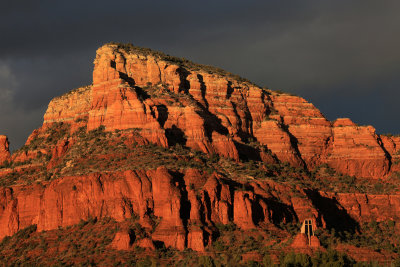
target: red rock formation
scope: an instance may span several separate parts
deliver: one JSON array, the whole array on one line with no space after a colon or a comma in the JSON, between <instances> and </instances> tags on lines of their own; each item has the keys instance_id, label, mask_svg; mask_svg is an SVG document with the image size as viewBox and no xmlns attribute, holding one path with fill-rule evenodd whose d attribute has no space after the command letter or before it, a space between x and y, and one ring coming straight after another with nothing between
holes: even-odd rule
<instances>
[{"instance_id":1,"label":"red rock formation","mask_svg":"<svg viewBox=\"0 0 400 267\"><path fill-rule=\"evenodd\" d=\"M156 248L153 241L149 238L145 238L141 239L136 242L137 246L138 246L147 250L154 251Z\"/></svg>"},{"instance_id":2,"label":"red rock formation","mask_svg":"<svg viewBox=\"0 0 400 267\"><path fill-rule=\"evenodd\" d=\"M131 144L146 145L150 142L166 148L179 144L188 148L233 159L241 167L241 159L258 161L267 172L272 163L287 162L294 166L311 170L324 162L342 174L373 178L384 178L395 171L400 171L400 137L378 136L371 126L361 127L346 119L339 119L332 124L311 104L299 97L276 93L236 78L224 72L212 73L204 67L184 63L144 50L129 49L109 44L97 50L93 75L93 85L77 89L66 95L52 100L44 118L44 125L28 138L26 150L13 154L12 161L19 164L45 154L51 156L40 169L50 172L61 162L78 141L74 133L81 127L87 127L88 132L104 125L106 131L122 130L123 144L131 148ZM334 219L361 223L371 221L400 220L400 199L398 195L377 195L354 193L333 193L304 189L285 182L285 177L279 177L280 183L267 178L257 179L245 174L241 178L228 169L208 175L209 167L205 162L205 170L177 166L169 170L165 167L147 170L145 166L129 166L129 168L105 171L65 177L46 182L0 188L0 238L36 223L38 231L49 230L79 223L80 219L111 217L120 222L135 216L148 235L134 244L152 250L158 242L180 249L190 248L202 252L214 241L220 225L236 225L242 232L263 227L276 230L280 223L297 222L310 217L318 227L332 226ZM292 248L320 248L319 239L313 236L310 240L300 233L295 238ZM47 141L48 130L61 121L68 126L67 133L57 140ZM128 233L121 231L111 244L115 249L131 249L132 241ZM0 135L0 164L10 159L7 138ZM188 152L195 163L202 162L202 157L196 158L197 153ZM31 148L38 141L49 142L42 148ZM137 155L130 152L124 157L133 158ZM221 165L232 161L220 159ZM117 155L100 155L106 159ZM173 155L175 160L185 156ZM308 179L306 174L298 179ZM1 178L9 174L4 172Z\"/></svg>"},{"instance_id":3,"label":"red rock formation","mask_svg":"<svg viewBox=\"0 0 400 267\"><path fill-rule=\"evenodd\" d=\"M254 196L252 192L240 191L236 191L234 195L234 208L233 213L234 223L239 227L242 229L246 230L255 228L255 226L253 222L253 211L252 209Z\"/></svg>"},{"instance_id":4,"label":"red rock formation","mask_svg":"<svg viewBox=\"0 0 400 267\"><path fill-rule=\"evenodd\" d=\"M392 165L391 171L394 173L395 172L400 172L400 136L387 136L381 135L380 137L382 141L383 145L383 146L390 155L392 159L391 161Z\"/></svg>"},{"instance_id":5,"label":"red rock formation","mask_svg":"<svg viewBox=\"0 0 400 267\"><path fill-rule=\"evenodd\" d=\"M160 223L157 228L152 237L155 240L164 242L166 246L170 246L175 247L181 250L185 248L185 243L186 233L180 213L182 207L181 198L181 193L174 183L172 177L165 168L159 168L152 180L153 197L154 205L154 215L161 219Z\"/></svg>"},{"instance_id":6,"label":"red rock formation","mask_svg":"<svg viewBox=\"0 0 400 267\"><path fill-rule=\"evenodd\" d=\"M292 241L291 247L296 248L307 248L309 246L309 242L307 236L303 233L298 233L295 237L293 243Z\"/></svg>"},{"instance_id":7,"label":"red rock formation","mask_svg":"<svg viewBox=\"0 0 400 267\"><path fill-rule=\"evenodd\" d=\"M266 145L278 158L282 162L288 162L294 166L299 167L304 165L298 151L293 147L289 133L283 129L284 126L279 122L272 119L272 120L261 121L261 127L254 132L254 135L260 143Z\"/></svg>"},{"instance_id":8,"label":"red rock formation","mask_svg":"<svg viewBox=\"0 0 400 267\"><path fill-rule=\"evenodd\" d=\"M20 223L20 219L18 209L18 200L13 198L13 191L8 188L0 188L0 202L2 209L0 209L0 225L3 227L0 227L0 238L5 237L3 236L11 235L18 231Z\"/></svg>"},{"instance_id":9,"label":"red rock formation","mask_svg":"<svg viewBox=\"0 0 400 267\"><path fill-rule=\"evenodd\" d=\"M65 95L55 98L49 103L48 108L44 116L44 126L49 125L55 122L69 122L75 127L73 131L86 124L92 100L92 86L87 86L76 89Z\"/></svg>"},{"instance_id":10,"label":"red rock formation","mask_svg":"<svg viewBox=\"0 0 400 267\"><path fill-rule=\"evenodd\" d=\"M278 94L238 80L230 75L210 73L199 67L180 65L169 58L153 52L111 44L107 44L97 50L93 75L93 85L75 90L69 94L55 99L51 102L45 116L45 125L54 122L72 122L72 132L87 123L87 129L91 130L103 125L107 130L139 128L142 136L154 143L164 146L180 143L194 149L211 154L215 153L238 160L243 152L233 140L240 143L254 137L261 144L266 146L280 161L289 163L296 167L305 167L311 170L322 163L327 163L341 173L363 177L383 178L389 174L392 163L397 162L397 157L392 157L396 150L394 139L380 138L371 127L358 127L348 119L340 119L332 126L316 108L302 98L285 94ZM261 159L271 163L271 157L260 154Z\"/></svg>"},{"instance_id":11,"label":"red rock formation","mask_svg":"<svg viewBox=\"0 0 400 267\"><path fill-rule=\"evenodd\" d=\"M211 214L211 217L206 216L206 220L210 222L220 223L224 224L228 224L230 220L231 216L230 210L232 206L232 198L229 186L223 183L218 179L218 175L213 174L208 180L204 187L204 191L202 195L202 201L204 206L206 210L206 214Z\"/></svg>"},{"instance_id":12,"label":"red rock formation","mask_svg":"<svg viewBox=\"0 0 400 267\"><path fill-rule=\"evenodd\" d=\"M118 73L109 65L108 75L109 80L104 80L96 79L96 73L101 67L97 65L111 64L110 60L102 62L100 58L96 64L94 75L94 82L92 92L92 97L91 110L89 111L88 130L92 130L104 125L107 131L112 131L118 129L124 129L137 128L141 129L141 135L152 142L166 147L168 145L164 131L160 126L158 122L152 113L152 107L151 102L145 102L140 99L137 93L127 82L120 78Z\"/></svg>"},{"instance_id":13,"label":"red rock formation","mask_svg":"<svg viewBox=\"0 0 400 267\"><path fill-rule=\"evenodd\" d=\"M310 245L310 247L315 248L322 248L322 247L319 240L316 236L311 236Z\"/></svg>"},{"instance_id":14,"label":"red rock formation","mask_svg":"<svg viewBox=\"0 0 400 267\"><path fill-rule=\"evenodd\" d=\"M157 225L151 239L181 249L188 247L198 251L204 251L205 247L210 244L212 232L209 226L217 223L228 224L232 222L244 230L256 229L261 222L269 224L277 218L285 218L285 206L292 208L295 213L286 219L303 218L311 215L318 220L329 221L332 212L329 207L321 206L324 202L311 196L304 198L289 197L286 201L283 195L289 193L283 185L271 183L269 184L258 182L260 186L251 185L255 191L241 191L236 189L232 198L230 188L214 174L205 182L189 183L185 190L182 186L179 176L173 176L164 168L160 168L156 171L131 171L109 174L92 174L83 176L67 177L43 185L17 186L10 188L1 188L0 196L0 222L0 237L11 234L32 224L37 224L39 231L55 229L78 223L82 219L93 217L112 217L119 221L129 218L134 214L139 217L139 222L146 228L149 223L149 215L154 214ZM337 194L320 192L321 197L330 200L334 199L353 219L359 222L368 222L372 219L378 221L391 219L397 221L400 213L400 198L396 195ZM186 182L194 178L198 171L190 170L185 177ZM283 202L278 205L267 201L272 197ZM191 188L190 184L200 188L202 183L204 189L197 192ZM311 247L318 247L318 240L311 240ZM127 237L124 242L114 241L119 247L126 243ZM189 213L185 213L186 207L190 207ZM293 246L300 245L296 240Z\"/></svg>"},{"instance_id":15,"label":"red rock formation","mask_svg":"<svg viewBox=\"0 0 400 267\"><path fill-rule=\"evenodd\" d=\"M203 214L201 214L201 210L202 204L199 198L196 193L193 189L188 189L188 200L191 205L188 225L188 231L189 231L187 239L187 247L192 249L196 251L205 251L205 241L207 241L204 234L204 230L202 228L203 224L202 219Z\"/></svg>"},{"instance_id":16,"label":"red rock formation","mask_svg":"<svg viewBox=\"0 0 400 267\"><path fill-rule=\"evenodd\" d=\"M55 229L60 226L66 226L76 224L82 219L93 217L105 217L110 216L119 221L131 217L133 213L139 215L141 221L144 225L150 209L157 218L159 224L152 236L154 240L164 242L166 246L171 246L180 249L184 249L187 235L181 214L182 200L182 195L174 180L165 168L160 168L156 171L143 172L126 172L113 175L93 175L78 177L67 177L53 182L43 187L39 185L29 187L25 186L17 186L12 189L2 188L0 196L0 205L5 208L0 209L0 224L6 227L1 227L0 236L10 235L31 224L37 224L38 231ZM200 251L204 250L204 238L201 228L194 226L202 224L201 214L202 204L193 191L189 191L189 198L192 205L190 216L189 245L192 249ZM126 248L126 236L116 236L115 245ZM111 177L123 177L116 180Z\"/></svg>"},{"instance_id":17,"label":"red rock formation","mask_svg":"<svg viewBox=\"0 0 400 267\"><path fill-rule=\"evenodd\" d=\"M307 102L302 98L296 96L284 95L278 95L272 94L271 98L274 108L282 119L283 123L287 127L287 131L293 136L291 142L292 147L297 150L309 168L311 169L320 164L325 152L327 140L332 136L330 121L329 123L317 108L315 108L313 104Z\"/></svg>"},{"instance_id":18,"label":"red rock formation","mask_svg":"<svg viewBox=\"0 0 400 267\"><path fill-rule=\"evenodd\" d=\"M57 142L56 146L53 148L52 152L52 156L50 161L47 167L49 169L53 168L59 161L61 157L65 155L69 148L70 147L73 145L73 141L72 140L68 140L68 137Z\"/></svg>"},{"instance_id":19,"label":"red rock formation","mask_svg":"<svg viewBox=\"0 0 400 267\"><path fill-rule=\"evenodd\" d=\"M8 141L7 137L3 135L0 135L0 165L1 165L5 162L10 160L9 142Z\"/></svg>"},{"instance_id":20,"label":"red rock formation","mask_svg":"<svg viewBox=\"0 0 400 267\"><path fill-rule=\"evenodd\" d=\"M119 232L117 232L115 236L113 242L112 240L111 246L113 249L120 250L127 250L131 249L131 239L129 235L129 233L121 231Z\"/></svg>"},{"instance_id":21,"label":"red rock formation","mask_svg":"<svg viewBox=\"0 0 400 267\"><path fill-rule=\"evenodd\" d=\"M340 172L353 176L360 177L383 178L389 173L390 167L390 162L383 148L379 138L376 134L374 128L370 126L356 126L349 121L338 120L333 125L333 140L328 150L326 161L329 165Z\"/></svg>"},{"instance_id":22,"label":"red rock formation","mask_svg":"<svg viewBox=\"0 0 400 267\"><path fill-rule=\"evenodd\" d=\"M319 239L315 236L311 236L309 241L307 236L303 233L298 233L295 237L291 245L291 247L300 252L305 252L311 249L322 250L323 250L323 248L320 243Z\"/></svg>"},{"instance_id":23,"label":"red rock formation","mask_svg":"<svg viewBox=\"0 0 400 267\"><path fill-rule=\"evenodd\" d=\"M330 199L335 199L349 214L353 219L360 223L365 222L369 222L372 220L378 221L393 220L400 220L400 195L373 195L358 193L349 194L343 193L333 194L335 193L321 193L321 195Z\"/></svg>"}]
</instances>

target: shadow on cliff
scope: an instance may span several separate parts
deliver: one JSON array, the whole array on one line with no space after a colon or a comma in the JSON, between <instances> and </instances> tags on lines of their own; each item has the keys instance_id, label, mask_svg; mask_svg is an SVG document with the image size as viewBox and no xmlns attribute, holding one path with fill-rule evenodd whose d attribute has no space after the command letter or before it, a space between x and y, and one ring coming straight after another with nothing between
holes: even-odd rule
<instances>
[{"instance_id":1,"label":"shadow on cliff","mask_svg":"<svg viewBox=\"0 0 400 267\"><path fill-rule=\"evenodd\" d=\"M231 98L233 91L234 93L234 88L232 87L232 83L233 82L229 81L228 80L227 91L226 99L230 99L230 96Z\"/></svg>"},{"instance_id":2,"label":"shadow on cliff","mask_svg":"<svg viewBox=\"0 0 400 267\"><path fill-rule=\"evenodd\" d=\"M127 74L120 72L119 71L120 78L127 82L129 86L135 90L137 94L139 99L142 101L147 99L150 98L150 95L146 92L141 87L137 86L133 78L129 77Z\"/></svg>"},{"instance_id":3,"label":"shadow on cliff","mask_svg":"<svg viewBox=\"0 0 400 267\"><path fill-rule=\"evenodd\" d=\"M203 77L202 75L198 74L197 77L199 81L200 85L201 95L203 100L205 104L205 106L208 110L209 106L208 101L207 102L206 95L206 88Z\"/></svg>"},{"instance_id":4,"label":"shadow on cliff","mask_svg":"<svg viewBox=\"0 0 400 267\"><path fill-rule=\"evenodd\" d=\"M338 202L335 198L328 198L320 195L319 191L313 190L305 190L307 195L312 202L313 205L318 211L322 216L326 223L326 229L333 229L337 232L344 232L346 231L352 233L358 232L360 227L358 222L352 218L342 206Z\"/></svg>"},{"instance_id":5,"label":"shadow on cliff","mask_svg":"<svg viewBox=\"0 0 400 267\"><path fill-rule=\"evenodd\" d=\"M263 199L265 203L266 203L268 207L269 217L270 222L274 224L275 226L280 227L280 226L282 222L287 223L291 223L299 221L294 210L292 206L286 204L278 201L277 199L269 198L267 199Z\"/></svg>"},{"instance_id":6,"label":"shadow on cliff","mask_svg":"<svg viewBox=\"0 0 400 267\"><path fill-rule=\"evenodd\" d=\"M180 201L181 205L180 210L180 217L182 220L183 225L186 233L185 236L186 236L185 241L185 246L187 246L188 223L190 216L191 208L191 204L188 198L188 192L186 189L186 184L184 178L184 174L180 172L176 171L169 171L169 172L173 178L172 183L173 184L179 189L180 193Z\"/></svg>"},{"instance_id":7,"label":"shadow on cliff","mask_svg":"<svg viewBox=\"0 0 400 267\"><path fill-rule=\"evenodd\" d=\"M165 129L165 133L168 143L168 144L170 147L174 146L178 144L185 146L187 141L187 139L184 132L179 128L175 125L174 125L170 128Z\"/></svg>"},{"instance_id":8,"label":"shadow on cliff","mask_svg":"<svg viewBox=\"0 0 400 267\"><path fill-rule=\"evenodd\" d=\"M180 82L181 80L179 87L179 92L184 92L182 93L188 94L190 86L190 82L187 79L187 78L190 73L189 71L182 67L179 67L177 70L177 72L180 77Z\"/></svg>"},{"instance_id":9,"label":"shadow on cliff","mask_svg":"<svg viewBox=\"0 0 400 267\"><path fill-rule=\"evenodd\" d=\"M257 161L261 161L260 151L257 149L253 147L246 144L235 141L233 141L237 150L238 149L240 161L241 160L246 162L250 160Z\"/></svg>"},{"instance_id":10,"label":"shadow on cliff","mask_svg":"<svg viewBox=\"0 0 400 267\"><path fill-rule=\"evenodd\" d=\"M158 113L158 120L160 124L160 125L163 129L166 121L167 121L169 114L167 106L166 106L162 104L156 106Z\"/></svg>"}]
</instances>

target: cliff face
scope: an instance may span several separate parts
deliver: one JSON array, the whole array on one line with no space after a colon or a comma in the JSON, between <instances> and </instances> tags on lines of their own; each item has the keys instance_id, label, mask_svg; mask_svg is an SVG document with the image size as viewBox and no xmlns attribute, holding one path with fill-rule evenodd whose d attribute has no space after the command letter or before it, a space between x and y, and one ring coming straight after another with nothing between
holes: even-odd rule
<instances>
[{"instance_id":1,"label":"cliff face","mask_svg":"<svg viewBox=\"0 0 400 267\"><path fill-rule=\"evenodd\" d=\"M165 147L179 143L209 154L215 153L235 159L252 157L256 159L263 158L270 161L263 153L267 148L280 161L311 170L324 162L343 174L360 177L383 178L390 173L394 154L393 141L387 140L386 145L371 126L358 126L344 118L332 123L327 121L320 111L300 97L283 94L260 88L248 82L241 81L229 75L210 73L197 67L182 65L157 55L122 48L116 45L106 45L98 49L95 61L92 86L76 90L69 95L52 101L45 115L45 123L87 120L87 129L91 130L103 125L108 130L140 128L144 137L154 143ZM261 146L255 148L248 145L248 140L256 140Z\"/></svg>"},{"instance_id":2,"label":"cliff face","mask_svg":"<svg viewBox=\"0 0 400 267\"><path fill-rule=\"evenodd\" d=\"M2 135L0 135L0 165L1 165L5 162L10 160L11 156L10 158L9 144L8 139L6 136Z\"/></svg>"},{"instance_id":3,"label":"cliff face","mask_svg":"<svg viewBox=\"0 0 400 267\"><path fill-rule=\"evenodd\" d=\"M82 219L111 217L121 223L132 219L145 229L146 237L137 241L136 245L149 248L161 242L167 247L205 251L222 233L224 228L233 225L241 231L268 229L286 238L288 233L283 225L300 223L310 218L322 229L333 229L355 233L360 230L360 226L374 220L380 222L399 220L400 202L395 177L400 168L400 137L379 136L371 126L357 126L350 119L327 120L316 107L302 98L265 89L223 71L137 48L109 44L97 49L92 85L76 89L65 95L52 100L44 117L44 125L32 133L25 146L10 156L7 138L0 135L0 165L9 161L0 171L0 238L36 223L38 232L77 224ZM127 231L117 234L112 246L116 248L131 249L133 245ZM306 236L298 235L294 247L304 247ZM313 247L320 248L318 239L313 237ZM386 187L386 182L394 187Z\"/></svg>"},{"instance_id":4,"label":"cliff face","mask_svg":"<svg viewBox=\"0 0 400 267\"><path fill-rule=\"evenodd\" d=\"M110 174L95 173L81 176L68 177L39 185L27 186L16 186L12 188L2 188L0 192L0 203L3 208L0 211L0 237L13 234L29 225L36 224L38 231L55 229L79 223L81 219L111 217L119 222L137 215L141 225L147 228L152 228L154 216L160 220L151 237L155 241L162 241L165 245L181 249L187 247L201 252L211 241L211 237L219 231L213 225L234 223L240 229L249 230L259 227L271 227L280 220L285 222L302 221L307 218L314 218L321 227L331 227L345 223L352 224L356 222L369 222L373 219L378 221L390 218L395 221L399 220L400 196L356 194L345 193L337 194L318 192L309 193L305 191L298 191L298 196L285 197L291 191L287 187L274 183L256 182L249 184L245 190L239 190L235 184L228 183L215 174L209 176L194 188L192 185L194 177L202 177L201 173L193 169L189 169L181 175L161 167L156 170L144 170L117 172Z\"/></svg>"},{"instance_id":5,"label":"cliff face","mask_svg":"<svg viewBox=\"0 0 400 267\"><path fill-rule=\"evenodd\" d=\"M212 237L220 232L214 225L227 225L232 221L239 229L248 230L260 228L274 229L275 224L302 221L307 218L313 218L320 227L327 228L345 228L354 231L359 223L367 223L371 221L400 220L400 195L372 195L357 193L333 193L298 191L293 195L293 189L271 182L251 182L244 190L240 189L240 185L226 181L217 174L205 175L194 169L188 169L185 173L179 174L162 167L155 170L143 170L116 172L109 174L94 173L87 175L68 177L48 183L28 186L15 186L11 188L2 188L0 192L0 225L0 237L11 235L28 226L36 223L38 231L50 230L77 224L83 219L111 217L120 222L135 216L140 224L147 229L152 229L157 221L155 231L151 232L151 239L155 242L163 242L167 247L171 246L182 250L187 247L197 251L203 251L212 241ZM197 186L191 186L195 182Z\"/></svg>"},{"instance_id":6,"label":"cliff face","mask_svg":"<svg viewBox=\"0 0 400 267\"><path fill-rule=\"evenodd\" d=\"M343 173L354 176L382 178L389 173L391 163L390 156L380 138L375 132L374 128L370 126L359 127L350 121L348 120L338 120L334 123L333 136L333 141L330 146L329 155L327 158L327 162L334 168ZM357 135L357 139L353 137Z\"/></svg>"}]
</instances>

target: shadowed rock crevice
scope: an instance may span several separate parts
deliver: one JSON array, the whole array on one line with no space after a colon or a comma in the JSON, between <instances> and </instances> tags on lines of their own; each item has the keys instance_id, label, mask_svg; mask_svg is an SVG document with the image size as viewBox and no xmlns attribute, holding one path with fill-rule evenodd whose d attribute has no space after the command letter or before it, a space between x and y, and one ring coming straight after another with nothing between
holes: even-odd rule
<instances>
[{"instance_id":1,"label":"shadowed rock crevice","mask_svg":"<svg viewBox=\"0 0 400 267\"><path fill-rule=\"evenodd\" d=\"M253 133L253 119L251 113L247 104L247 102L244 103L245 121L245 127L249 130L249 134L252 138L254 136Z\"/></svg>"},{"instance_id":2,"label":"shadowed rock crevice","mask_svg":"<svg viewBox=\"0 0 400 267\"><path fill-rule=\"evenodd\" d=\"M263 200L267 205L270 218L269 219L274 225L278 227L283 223L288 223L297 222L298 220L296 213L293 208L293 207L287 204L283 203L276 199L268 198L263 198Z\"/></svg>"},{"instance_id":3,"label":"shadowed rock crevice","mask_svg":"<svg viewBox=\"0 0 400 267\"><path fill-rule=\"evenodd\" d=\"M205 191L203 192L204 196L204 204L206 212L204 212L204 221L211 221L211 216L212 212L211 201L210 197L207 191Z\"/></svg>"},{"instance_id":4,"label":"shadowed rock crevice","mask_svg":"<svg viewBox=\"0 0 400 267\"><path fill-rule=\"evenodd\" d=\"M188 198L188 193L186 189L186 186L183 173L177 172L172 172L171 170L171 174L173 177L173 183L175 183L180 191L181 197L180 201L181 203L180 216L183 222L186 231L187 231L188 221L190 219L191 205L191 204Z\"/></svg>"},{"instance_id":5,"label":"shadowed rock crevice","mask_svg":"<svg viewBox=\"0 0 400 267\"><path fill-rule=\"evenodd\" d=\"M255 225L259 225L260 223L265 221L264 211L261 205L260 204L261 199L260 196L256 195L255 201L253 202L252 209L253 210L252 215L252 219Z\"/></svg>"},{"instance_id":6,"label":"shadowed rock crevice","mask_svg":"<svg viewBox=\"0 0 400 267\"><path fill-rule=\"evenodd\" d=\"M175 125L174 125L170 128L165 129L165 134L168 141L168 144L170 147L179 144L185 146L186 146L187 139L185 133Z\"/></svg>"},{"instance_id":7,"label":"shadowed rock crevice","mask_svg":"<svg viewBox=\"0 0 400 267\"><path fill-rule=\"evenodd\" d=\"M132 246L134 243L136 239L136 236L134 230L130 229L129 229L128 233L129 237L129 246Z\"/></svg>"},{"instance_id":8,"label":"shadowed rock crevice","mask_svg":"<svg viewBox=\"0 0 400 267\"><path fill-rule=\"evenodd\" d=\"M359 231L359 223L351 217L335 198L329 198L322 196L318 191L312 190L305 190L307 195L312 202L313 205L318 211L322 216L326 223L326 227L329 229L334 229L338 232L342 232L346 231L352 233Z\"/></svg>"},{"instance_id":9,"label":"shadowed rock crevice","mask_svg":"<svg viewBox=\"0 0 400 267\"><path fill-rule=\"evenodd\" d=\"M385 147L383 142L380 136L378 136L377 141L379 145L382 149L384 151L385 155L389 162L388 168L388 172L390 171L393 163L392 161L392 157L391 155Z\"/></svg>"},{"instance_id":10,"label":"shadowed rock crevice","mask_svg":"<svg viewBox=\"0 0 400 267\"><path fill-rule=\"evenodd\" d=\"M227 135L229 134L228 129L224 126L222 125L221 121L217 116L213 114L203 107L201 111L197 111L197 114L203 119L204 123L204 128L206 132L206 134L209 140L212 141L212 134L214 131L222 135L228 136ZM199 102L198 104L202 106Z\"/></svg>"},{"instance_id":11,"label":"shadowed rock crevice","mask_svg":"<svg viewBox=\"0 0 400 267\"><path fill-rule=\"evenodd\" d=\"M269 222L273 224L278 227L280 227L282 223L290 223L297 222L298 218L296 212L292 206L286 203L281 202L279 199L268 197L255 193L255 187L261 189L256 185L254 188L254 184L248 184L237 184L234 186L238 187L234 190L244 190L250 192L254 195L252 202L252 219L255 225L259 225L261 223Z\"/></svg>"},{"instance_id":12,"label":"shadowed rock crevice","mask_svg":"<svg viewBox=\"0 0 400 267\"><path fill-rule=\"evenodd\" d=\"M187 78L190 73L189 71L182 67L179 67L177 70L177 72L180 78L179 92L184 92L182 93L188 94L190 88L190 84Z\"/></svg>"},{"instance_id":13,"label":"shadowed rock crevice","mask_svg":"<svg viewBox=\"0 0 400 267\"><path fill-rule=\"evenodd\" d=\"M232 82L230 81L229 80L227 86L226 99L230 99L233 92L234 92L234 88L232 86Z\"/></svg>"},{"instance_id":14,"label":"shadowed rock crevice","mask_svg":"<svg viewBox=\"0 0 400 267\"><path fill-rule=\"evenodd\" d=\"M204 101L206 109L210 108L209 107L208 100L207 102L206 95L206 90L207 92L206 86L203 79L203 76L199 74L197 74L198 81L199 79L201 94L203 102Z\"/></svg>"},{"instance_id":15,"label":"shadowed rock crevice","mask_svg":"<svg viewBox=\"0 0 400 267\"><path fill-rule=\"evenodd\" d=\"M237 108L237 104L231 101L231 102L235 116L238 122L237 133L237 134L242 141L243 142L247 142L251 136L247 133L242 130L242 127L243 123L241 118L238 113Z\"/></svg>"},{"instance_id":16,"label":"shadowed rock crevice","mask_svg":"<svg viewBox=\"0 0 400 267\"><path fill-rule=\"evenodd\" d=\"M136 83L134 79L126 74L127 73L119 72L119 74L120 78L126 82L137 94L140 100L141 99L143 101L150 98L150 96L142 87L136 86Z\"/></svg>"},{"instance_id":17,"label":"shadowed rock crevice","mask_svg":"<svg viewBox=\"0 0 400 267\"><path fill-rule=\"evenodd\" d=\"M167 106L162 104L156 106L158 114L158 120L160 124L161 127L164 127L165 123L168 119L168 115L169 115Z\"/></svg>"},{"instance_id":18,"label":"shadowed rock crevice","mask_svg":"<svg viewBox=\"0 0 400 267\"><path fill-rule=\"evenodd\" d=\"M234 143L239 153L240 160L247 162L251 160L256 161L261 161L260 151L257 149L249 145L235 141L234 142Z\"/></svg>"},{"instance_id":19,"label":"shadowed rock crevice","mask_svg":"<svg viewBox=\"0 0 400 267\"><path fill-rule=\"evenodd\" d=\"M180 172L174 171L170 171L170 175L171 174L173 178L172 183L179 189L180 193L180 212L179 210L180 217L182 221L185 233L185 247L189 246L188 245L188 235L189 231L188 226L188 221L190 220L190 216L192 207L188 197L188 193L186 189L186 185L185 183L184 176L185 175Z\"/></svg>"}]
</instances>

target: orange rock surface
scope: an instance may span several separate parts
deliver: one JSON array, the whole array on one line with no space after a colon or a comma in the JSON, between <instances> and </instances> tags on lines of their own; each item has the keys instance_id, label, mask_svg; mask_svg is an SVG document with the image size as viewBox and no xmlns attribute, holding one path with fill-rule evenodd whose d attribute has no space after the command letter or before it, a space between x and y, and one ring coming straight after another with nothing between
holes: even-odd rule
<instances>
[{"instance_id":1,"label":"orange rock surface","mask_svg":"<svg viewBox=\"0 0 400 267\"><path fill-rule=\"evenodd\" d=\"M150 52L127 49L114 44L107 44L97 50L93 75L93 85L77 89L67 95L54 99L50 104L45 116L44 125L54 122L71 122L74 131L87 122L88 131L104 125L107 131L119 129L141 129L141 135L151 142L165 147L178 143L209 154L217 154L237 160L241 158L260 158L271 161L258 150L250 147L245 143L252 138L256 140L270 151L282 162L287 162L294 166L311 170L323 163L327 163L339 172L350 176L380 178L386 177L391 171L399 139L380 138L372 127L359 127L348 119L339 119L332 124L311 104L300 97L277 93L257 87L246 81L241 81L231 76L211 73L195 67L188 68L169 59Z\"/></svg>"},{"instance_id":2,"label":"orange rock surface","mask_svg":"<svg viewBox=\"0 0 400 267\"><path fill-rule=\"evenodd\" d=\"M117 232L112 243L111 242L111 247L118 250L129 250L131 247L131 238L127 232Z\"/></svg>"},{"instance_id":3,"label":"orange rock surface","mask_svg":"<svg viewBox=\"0 0 400 267\"><path fill-rule=\"evenodd\" d=\"M0 165L4 163L5 161L9 161L11 157L10 155L9 146L8 138L6 136L2 135L0 135Z\"/></svg>"},{"instance_id":4,"label":"orange rock surface","mask_svg":"<svg viewBox=\"0 0 400 267\"><path fill-rule=\"evenodd\" d=\"M319 187L305 188L313 170L323 166L339 173L371 181L385 181L400 170L400 137L378 135L372 126L358 126L349 119L340 119L330 123L315 106L300 97L279 93L260 87L222 71L213 71L149 51L123 47L115 44L107 44L98 49L94 63L93 84L72 91L51 101L44 117L44 125L32 133L24 148L10 156L7 138L0 135L0 165L10 159L15 168L0 168L0 178L15 180L27 173L36 179L0 187L0 239L35 223L39 232L77 224L81 219L111 217L119 223L134 218L146 232L146 236L134 244L152 251L160 244L182 250L187 248L204 253L225 227L231 227L242 232L266 229L282 233L282 224L297 223L309 217L322 229L341 228L343 223L355 233L358 224L376 221L400 220L400 196L396 193L379 194L372 193L326 192ZM125 230L117 233L111 245L115 249L132 250L132 236ZM319 239L298 234L293 243L292 248L320 248ZM162 157L167 150L175 165L168 168L163 165L152 166L153 158ZM278 172L291 166L291 172L297 171L296 183L290 183L288 172L280 176ZM141 149L148 149L151 158L148 162L133 161L144 153ZM87 159L96 152L98 165L90 165ZM109 140L105 141L99 133L103 127ZM261 169L265 174L261 180L254 178ZM217 165L229 166L221 172ZM87 138L78 138L86 130ZM334 182L332 175L323 178ZM75 168L72 175L64 175ZM119 160L129 162L119 165ZM45 177L35 177L36 172ZM182 154L174 153L181 148ZM314 182L322 177L313 177Z\"/></svg>"}]
</instances>

